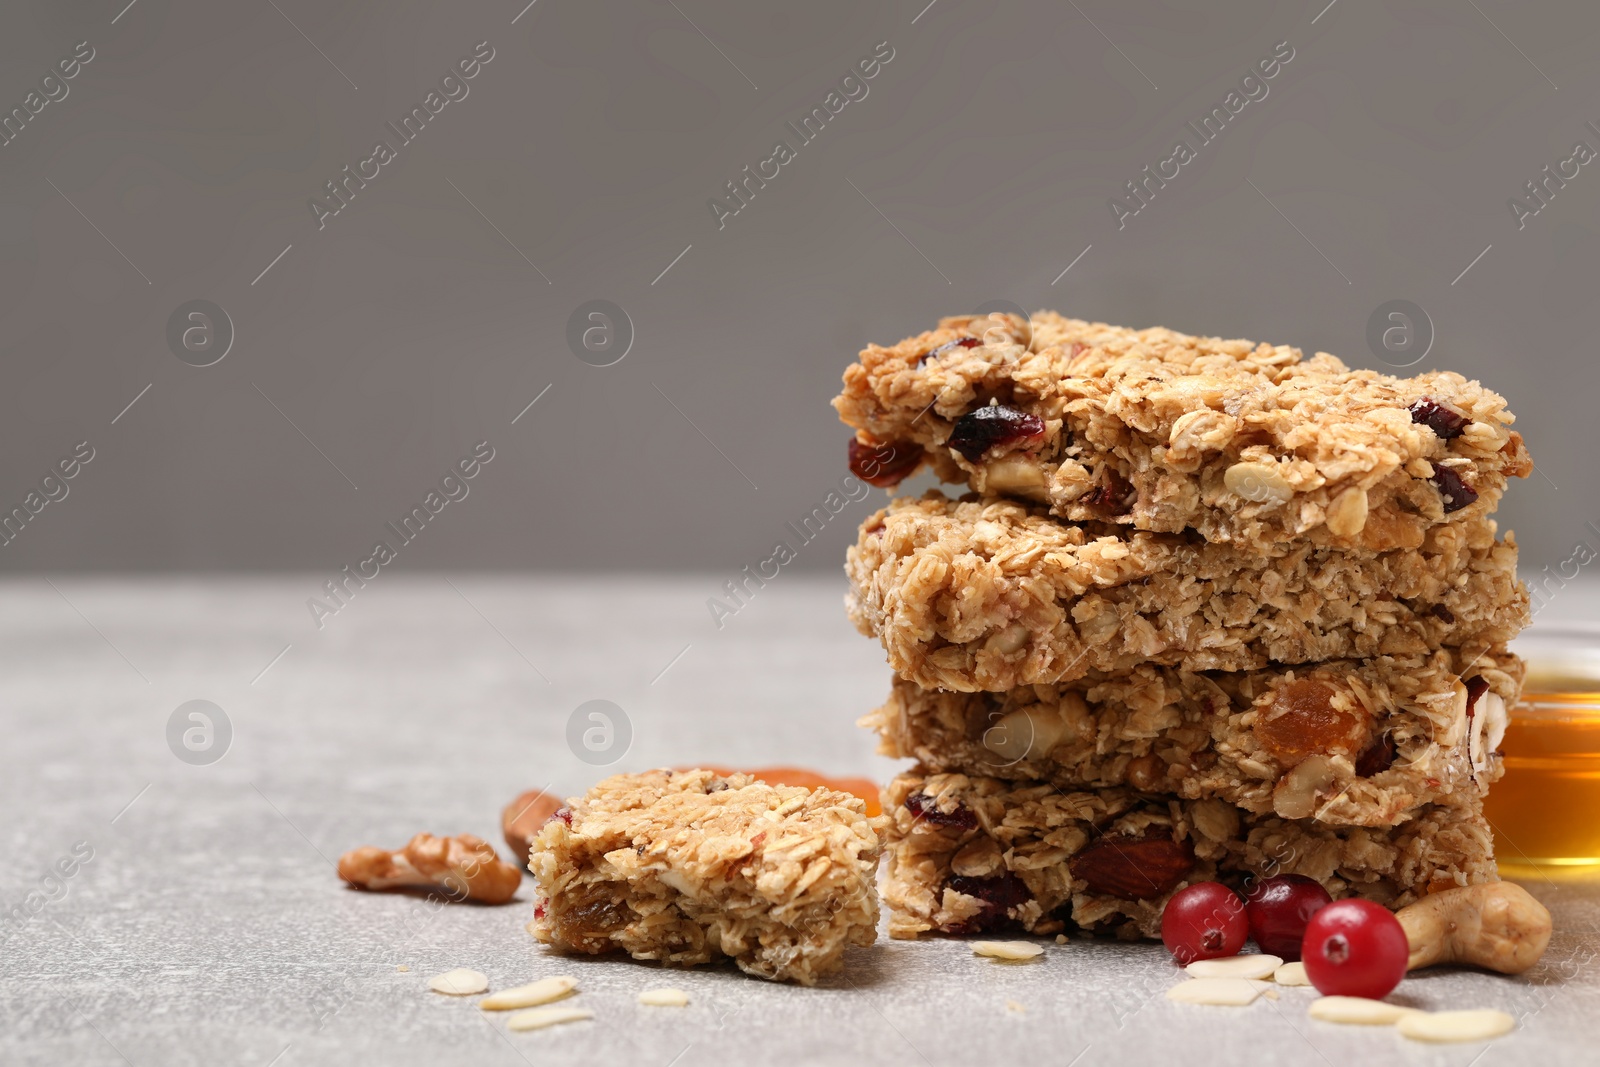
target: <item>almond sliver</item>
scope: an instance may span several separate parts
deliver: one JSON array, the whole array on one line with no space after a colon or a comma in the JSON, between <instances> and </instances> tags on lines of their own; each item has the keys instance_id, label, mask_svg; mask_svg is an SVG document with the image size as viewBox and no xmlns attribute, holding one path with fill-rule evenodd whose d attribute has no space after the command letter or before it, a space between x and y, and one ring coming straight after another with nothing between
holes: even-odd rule
<instances>
[{"instance_id":1,"label":"almond sliver","mask_svg":"<svg viewBox=\"0 0 1600 1067\"><path fill-rule=\"evenodd\" d=\"M685 991L675 988L659 988L644 991L640 993L638 999L641 1004L652 1006L677 1007L686 1006L689 1002L689 996Z\"/></svg>"},{"instance_id":2,"label":"almond sliver","mask_svg":"<svg viewBox=\"0 0 1600 1067\"><path fill-rule=\"evenodd\" d=\"M1515 1028L1515 1020L1510 1014L1496 1010L1456 1010L1439 1012L1419 1012L1400 1019L1396 1027L1402 1035L1413 1040L1432 1042L1464 1042L1488 1040L1508 1033Z\"/></svg>"},{"instance_id":3,"label":"almond sliver","mask_svg":"<svg viewBox=\"0 0 1600 1067\"><path fill-rule=\"evenodd\" d=\"M467 968L457 968L436 976L429 980L429 987L432 991L453 996L466 996L481 993L488 989L488 979L483 973Z\"/></svg>"},{"instance_id":4,"label":"almond sliver","mask_svg":"<svg viewBox=\"0 0 1600 1067\"><path fill-rule=\"evenodd\" d=\"M1168 989L1166 995L1169 1000L1182 1003L1231 1006L1245 1006L1254 1002L1271 983L1240 978L1193 978Z\"/></svg>"},{"instance_id":5,"label":"almond sliver","mask_svg":"<svg viewBox=\"0 0 1600 1067\"><path fill-rule=\"evenodd\" d=\"M569 976L552 976L524 985L496 992L480 1001L479 1006L482 1010L497 1011L527 1008L550 1003L570 995L577 985L576 979Z\"/></svg>"},{"instance_id":6,"label":"almond sliver","mask_svg":"<svg viewBox=\"0 0 1600 1067\"><path fill-rule=\"evenodd\" d=\"M1026 941L979 941L972 944L974 955L1009 961L1023 961L1033 959L1043 954L1045 950L1040 946Z\"/></svg>"},{"instance_id":7,"label":"almond sliver","mask_svg":"<svg viewBox=\"0 0 1600 1067\"><path fill-rule=\"evenodd\" d=\"M1410 1016L1426 1014L1417 1009L1408 1008L1366 998L1345 996L1324 996L1312 1002L1308 1011L1311 1018L1328 1022L1358 1025L1387 1026L1393 1025Z\"/></svg>"},{"instance_id":8,"label":"almond sliver","mask_svg":"<svg viewBox=\"0 0 1600 1067\"><path fill-rule=\"evenodd\" d=\"M1194 978L1221 978L1268 979L1285 961L1275 955L1255 954L1194 961L1185 968L1187 974Z\"/></svg>"},{"instance_id":9,"label":"almond sliver","mask_svg":"<svg viewBox=\"0 0 1600 1067\"><path fill-rule=\"evenodd\" d=\"M1297 961L1283 964L1273 973L1273 979L1278 985L1289 986L1310 986L1311 983L1303 962Z\"/></svg>"},{"instance_id":10,"label":"almond sliver","mask_svg":"<svg viewBox=\"0 0 1600 1067\"><path fill-rule=\"evenodd\" d=\"M519 1011L509 1017L507 1021L508 1030L523 1031L539 1029L563 1023L592 1019L594 1015L592 1011L580 1008L560 1006L546 1006Z\"/></svg>"}]
</instances>

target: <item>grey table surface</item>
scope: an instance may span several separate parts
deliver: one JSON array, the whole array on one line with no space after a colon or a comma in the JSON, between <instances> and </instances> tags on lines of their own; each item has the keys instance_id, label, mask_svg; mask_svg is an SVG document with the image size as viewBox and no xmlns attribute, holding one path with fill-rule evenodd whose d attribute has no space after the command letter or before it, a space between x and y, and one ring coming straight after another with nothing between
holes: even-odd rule
<instances>
[{"instance_id":1,"label":"grey table surface","mask_svg":"<svg viewBox=\"0 0 1600 1067\"><path fill-rule=\"evenodd\" d=\"M1600 887L1535 879L1528 886L1553 909L1557 933L1542 965L1520 980L1441 970L1407 979L1396 997L1421 1007L1500 1007L1521 1017L1517 1032L1490 1045L1421 1046L1382 1030L1336 1027L1307 1019L1308 989L1238 1010L1174 1005L1160 995L1177 978L1161 947L1073 941L1024 966L980 960L960 941L887 942L851 952L845 972L816 990L767 984L726 969L667 973L649 964L553 958L527 936L531 890L504 908L461 906L343 889L331 866L341 851L367 842L397 847L416 831L473 832L499 843L497 812L520 789L545 786L576 793L607 772L704 761L743 765L793 763L883 779L894 769L853 721L885 693L887 674L875 645L855 634L841 614L842 581L784 574L717 630L705 605L722 578L395 577L370 584L318 630L306 606L321 578L18 579L0 583L0 800L8 861L0 870L0 1061L6 1064L313 1064L808 1063L941 1064L1332 1063L1444 1065L1596 1062L1594 1021L1600 1011ZM574 973L596 1019L543 1032L511 1033L471 1003L426 992L427 977L459 965L482 970L498 988L554 973ZM596 766L579 759L566 740L573 711L593 698L614 701L632 729ZM169 721L182 703L199 698L223 709L232 738L191 736L196 752L169 743ZM690 992L687 1009L642 1008L636 993L668 983Z\"/></svg>"}]
</instances>

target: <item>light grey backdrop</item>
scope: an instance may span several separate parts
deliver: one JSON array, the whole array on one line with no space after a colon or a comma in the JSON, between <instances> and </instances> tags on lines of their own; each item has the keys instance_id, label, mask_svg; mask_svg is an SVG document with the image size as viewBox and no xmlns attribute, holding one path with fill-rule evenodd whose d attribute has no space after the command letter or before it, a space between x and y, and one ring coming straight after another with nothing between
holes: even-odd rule
<instances>
[{"instance_id":1,"label":"light grey backdrop","mask_svg":"<svg viewBox=\"0 0 1600 1067\"><path fill-rule=\"evenodd\" d=\"M719 0L379 2L99 0L93 3L8 3L0 14L0 108L24 107L28 122L0 151L0 505L11 509L81 440L96 456L0 555L4 569L335 569L358 562L476 441L491 441L496 457L401 556L400 567L691 568L730 573L757 559L842 476L846 434L826 405L861 343L892 340L993 298L1123 323L1291 343L1381 368L1365 339L1369 317L1386 300L1414 301L1437 333L1425 362L1479 376L1509 396L1541 467L1504 505L1532 571L1566 557L1600 507L1591 445L1599 370L1592 355L1600 166L1582 166L1520 225L1507 202L1585 143L1600 150L1600 9L1591 4L1440 0L1423 3L989 3L964 0L758 4ZM1282 41L1294 57L1120 230L1110 203ZM225 308L237 336L222 362L197 369L168 350L168 317L196 298ZM622 362L595 368L568 350L568 317L594 298L625 308L637 336ZM796 156L722 228L706 202L782 138ZM388 131L482 41L493 55L408 145ZM883 41L894 56L808 144L788 131ZM396 156L320 229L308 202L382 139ZM863 502L803 551L796 567L836 568ZM27 94L84 40L94 55L34 116Z\"/></svg>"}]
</instances>

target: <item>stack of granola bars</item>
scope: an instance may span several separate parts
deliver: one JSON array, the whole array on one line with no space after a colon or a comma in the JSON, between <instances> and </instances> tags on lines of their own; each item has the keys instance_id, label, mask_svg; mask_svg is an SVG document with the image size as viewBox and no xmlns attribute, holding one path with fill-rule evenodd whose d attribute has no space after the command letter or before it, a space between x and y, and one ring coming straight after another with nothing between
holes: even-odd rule
<instances>
[{"instance_id":1,"label":"stack of granola bars","mask_svg":"<svg viewBox=\"0 0 1600 1067\"><path fill-rule=\"evenodd\" d=\"M854 430L850 467L867 481L890 488L924 466L970 493L898 499L866 520L848 557L851 619L882 642L896 676L886 703L866 718L887 754L917 760L884 794L891 827L885 895L895 936L1017 927L1045 935L1069 927L1156 937L1165 900L1186 884L1296 873L1316 878L1334 897L1359 895L1397 908L1434 889L1497 878L1482 795L1503 770L1497 749L1524 673L1505 645L1528 620L1528 596L1515 577L1516 545L1490 518L1510 476L1525 477L1533 466L1501 397L1452 372L1395 378L1284 347L1107 326L1046 314L955 318L892 347L869 346L848 370L836 408Z\"/></svg>"}]
</instances>

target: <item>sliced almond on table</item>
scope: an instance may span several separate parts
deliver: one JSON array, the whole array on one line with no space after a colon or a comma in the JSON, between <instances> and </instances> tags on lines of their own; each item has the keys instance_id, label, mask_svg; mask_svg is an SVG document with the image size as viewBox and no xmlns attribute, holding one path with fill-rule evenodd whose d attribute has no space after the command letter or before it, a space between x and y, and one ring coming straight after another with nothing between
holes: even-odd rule
<instances>
[{"instance_id":1,"label":"sliced almond on table","mask_svg":"<svg viewBox=\"0 0 1600 1067\"><path fill-rule=\"evenodd\" d=\"M640 993L638 999L641 1004L652 1006L675 1007L686 1006L689 1002L689 996L685 991L675 988L658 988L644 991Z\"/></svg>"},{"instance_id":2,"label":"sliced almond on table","mask_svg":"<svg viewBox=\"0 0 1600 1067\"><path fill-rule=\"evenodd\" d=\"M1245 1006L1254 1002L1266 989L1270 988L1270 983L1242 978L1211 977L1207 978L1193 978L1168 989L1166 995L1169 1000L1181 1003L1232 1006Z\"/></svg>"},{"instance_id":3,"label":"sliced almond on table","mask_svg":"<svg viewBox=\"0 0 1600 1067\"><path fill-rule=\"evenodd\" d=\"M972 944L974 955L1012 962L1031 960L1043 954L1045 950L1040 946L1026 941L979 941Z\"/></svg>"},{"instance_id":4,"label":"sliced almond on table","mask_svg":"<svg viewBox=\"0 0 1600 1067\"><path fill-rule=\"evenodd\" d=\"M479 994L487 990L489 985L487 977L480 972L466 968L457 968L436 976L429 980L429 987L432 991L453 996L463 996Z\"/></svg>"},{"instance_id":5,"label":"sliced almond on table","mask_svg":"<svg viewBox=\"0 0 1600 1067\"><path fill-rule=\"evenodd\" d=\"M1289 986L1308 986L1312 984L1307 973L1303 962L1296 961L1283 964L1273 974L1273 979L1278 985Z\"/></svg>"},{"instance_id":6,"label":"sliced almond on table","mask_svg":"<svg viewBox=\"0 0 1600 1067\"><path fill-rule=\"evenodd\" d=\"M1410 1016L1425 1014L1418 1009L1409 1008L1367 998L1344 996L1324 996L1312 1002L1308 1010L1310 1017L1323 1021L1346 1024L1381 1026L1393 1025Z\"/></svg>"},{"instance_id":7,"label":"sliced almond on table","mask_svg":"<svg viewBox=\"0 0 1600 1067\"><path fill-rule=\"evenodd\" d=\"M550 1003L570 995L577 985L576 979L569 976L552 976L524 985L496 992L480 1001L479 1008L488 1011L496 1011L527 1008Z\"/></svg>"},{"instance_id":8,"label":"sliced almond on table","mask_svg":"<svg viewBox=\"0 0 1600 1067\"><path fill-rule=\"evenodd\" d=\"M509 1017L507 1021L508 1030L523 1031L540 1029L559 1024L590 1019L594 1018L594 1013L586 1009L562 1006L546 1006L519 1011Z\"/></svg>"},{"instance_id":9,"label":"sliced almond on table","mask_svg":"<svg viewBox=\"0 0 1600 1067\"><path fill-rule=\"evenodd\" d=\"M1221 978L1268 979L1284 962L1281 958L1273 955L1256 954L1201 960L1186 965L1186 973L1195 978Z\"/></svg>"},{"instance_id":10,"label":"sliced almond on table","mask_svg":"<svg viewBox=\"0 0 1600 1067\"><path fill-rule=\"evenodd\" d=\"M1456 1010L1439 1012L1417 1012L1398 1021L1397 1029L1404 1036L1415 1040L1433 1042L1458 1042L1481 1041L1499 1037L1515 1029L1515 1020L1510 1014L1496 1010Z\"/></svg>"}]
</instances>

